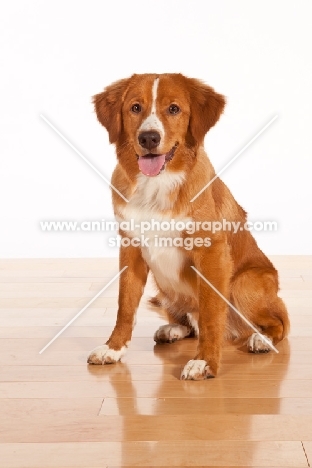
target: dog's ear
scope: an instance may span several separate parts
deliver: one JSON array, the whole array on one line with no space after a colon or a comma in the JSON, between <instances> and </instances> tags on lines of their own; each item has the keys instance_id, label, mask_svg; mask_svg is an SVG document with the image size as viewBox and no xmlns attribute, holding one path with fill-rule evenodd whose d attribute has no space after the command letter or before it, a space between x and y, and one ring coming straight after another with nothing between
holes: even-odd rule
<instances>
[{"instance_id":1,"label":"dog's ear","mask_svg":"<svg viewBox=\"0 0 312 468\"><path fill-rule=\"evenodd\" d=\"M117 81L105 88L104 92L98 94L93 97L93 101L97 117L99 121L107 130L109 134L109 139L110 143L116 143L121 132L122 126L122 117L121 112L123 99L129 85L130 78Z\"/></svg>"},{"instance_id":2,"label":"dog's ear","mask_svg":"<svg viewBox=\"0 0 312 468\"><path fill-rule=\"evenodd\" d=\"M213 88L204 84L200 80L189 78L188 81L188 85L190 92L191 103L190 128L191 133L197 143L201 144L205 135L211 127L215 125L223 111L226 101L224 96L215 92Z\"/></svg>"}]
</instances>

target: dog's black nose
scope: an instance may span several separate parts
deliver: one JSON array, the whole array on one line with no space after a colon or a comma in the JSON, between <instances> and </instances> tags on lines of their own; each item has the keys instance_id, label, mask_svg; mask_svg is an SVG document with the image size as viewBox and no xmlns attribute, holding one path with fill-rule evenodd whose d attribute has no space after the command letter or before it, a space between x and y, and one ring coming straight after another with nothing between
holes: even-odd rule
<instances>
[{"instance_id":1,"label":"dog's black nose","mask_svg":"<svg viewBox=\"0 0 312 468\"><path fill-rule=\"evenodd\" d=\"M160 141L161 138L159 133L155 131L144 131L139 134L138 139L139 143L142 147L146 149L151 150L155 148L159 145Z\"/></svg>"}]
</instances>

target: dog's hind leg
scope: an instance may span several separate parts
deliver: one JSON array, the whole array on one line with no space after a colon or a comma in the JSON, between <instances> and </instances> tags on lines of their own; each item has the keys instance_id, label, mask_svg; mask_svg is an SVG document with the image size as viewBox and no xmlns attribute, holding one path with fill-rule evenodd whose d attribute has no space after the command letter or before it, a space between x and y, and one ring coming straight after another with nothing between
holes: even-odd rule
<instances>
[{"instance_id":1,"label":"dog's hind leg","mask_svg":"<svg viewBox=\"0 0 312 468\"><path fill-rule=\"evenodd\" d=\"M190 327L178 324L168 324L160 326L154 335L154 341L157 343L172 343L190 336L192 331Z\"/></svg>"},{"instance_id":2,"label":"dog's hind leg","mask_svg":"<svg viewBox=\"0 0 312 468\"><path fill-rule=\"evenodd\" d=\"M172 323L166 325L160 326L154 335L154 341L157 343L169 343L189 337L194 337L198 335L197 312L194 308L194 306L190 301L183 298L172 304L168 305L168 299L159 294L157 297L157 305L164 307Z\"/></svg>"},{"instance_id":3,"label":"dog's hind leg","mask_svg":"<svg viewBox=\"0 0 312 468\"><path fill-rule=\"evenodd\" d=\"M260 333L253 333L251 329L240 319L233 317L234 311L230 311L231 316L229 322L231 329L231 324L235 323L235 334L239 337L245 339L249 351L255 353L262 353L270 351L270 347L268 343L262 339L261 334L268 338L275 345L286 337L290 327L288 315L286 308L281 298L277 296L278 288L278 279L276 270L273 268L257 267L248 269L233 276L231 287L231 300L234 306L258 329Z\"/></svg>"},{"instance_id":4,"label":"dog's hind leg","mask_svg":"<svg viewBox=\"0 0 312 468\"><path fill-rule=\"evenodd\" d=\"M194 337L198 335L198 328L195 324L189 313L181 317L180 323L174 323L160 326L158 330L154 333L154 341L158 343L171 343L175 341L183 339L187 337Z\"/></svg>"}]
</instances>

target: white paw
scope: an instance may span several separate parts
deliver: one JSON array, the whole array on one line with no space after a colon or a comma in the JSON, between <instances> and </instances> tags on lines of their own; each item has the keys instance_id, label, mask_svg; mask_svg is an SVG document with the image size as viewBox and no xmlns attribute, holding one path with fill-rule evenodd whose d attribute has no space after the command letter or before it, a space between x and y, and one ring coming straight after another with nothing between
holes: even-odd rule
<instances>
[{"instance_id":1,"label":"white paw","mask_svg":"<svg viewBox=\"0 0 312 468\"><path fill-rule=\"evenodd\" d=\"M154 336L154 341L158 343L162 343L167 342L171 343L175 341L180 340L184 338L190 334L190 330L185 326L176 324L167 324L169 325L164 325L160 327L159 328L156 332Z\"/></svg>"},{"instance_id":2,"label":"white paw","mask_svg":"<svg viewBox=\"0 0 312 468\"><path fill-rule=\"evenodd\" d=\"M108 345L100 345L91 351L88 358L87 362L90 364L102 365L115 363L120 360L123 355L125 354L126 350L126 346L124 346L119 350L110 349Z\"/></svg>"},{"instance_id":3,"label":"white paw","mask_svg":"<svg viewBox=\"0 0 312 468\"><path fill-rule=\"evenodd\" d=\"M209 366L205 360L190 360L185 366L181 374L181 380L202 380L214 377L214 375L212 374Z\"/></svg>"},{"instance_id":4,"label":"white paw","mask_svg":"<svg viewBox=\"0 0 312 468\"><path fill-rule=\"evenodd\" d=\"M247 345L249 352L256 353L265 353L269 352L271 348L268 343L263 340L262 336L258 333L254 333L248 338ZM268 337L264 337L273 345L272 340Z\"/></svg>"}]
</instances>

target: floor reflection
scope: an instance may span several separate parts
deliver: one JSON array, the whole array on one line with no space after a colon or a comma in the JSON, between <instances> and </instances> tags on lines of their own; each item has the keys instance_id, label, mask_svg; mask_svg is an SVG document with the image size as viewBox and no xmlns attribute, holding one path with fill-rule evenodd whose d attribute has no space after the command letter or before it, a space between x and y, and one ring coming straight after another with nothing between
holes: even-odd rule
<instances>
[{"instance_id":1,"label":"floor reflection","mask_svg":"<svg viewBox=\"0 0 312 468\"><path fill-rule=\"evenodd\" d=\"M130 348L128 362L105 367L105 373L112 387L112 395L105 397L99 416L123 416L122 432L119 439L124 442L122 450L122 466L133 464L142 460L164 463L166 459L161 457L160 448L165 442L172 445L172 450L184 441L197 440L194 455L202 442L202 450L207 449L207 442L238 440L256 440L255 427L253 423L254 414L280 414L280 386L287 374L290 355L290 346L287 340L278 346L280 350L279 354L252 355L234 346L225 345L224 349L221 369L218 377L204 382L180 381L179 378L182 367L194 355L197 343L195 339L188 339L171 344L155 345L150 337L150 342L145 339L137 339L134 344L134 350ZM258 449L247 449L244 458L244 464L250 465L259 459ZM235 420L237 433L226 419L232 415L242 415ZM142 441L137 459L130 441L135 442ZM172 466L178 466L187 462L181 458L182 454L178 455ZM144 356L150 357L150 362L143 362L140 358L140 353ZM191 446L188 451L187 460L190 456ZM248 447L258 447L255 443Z\"/></svg>"}]
</instances>

